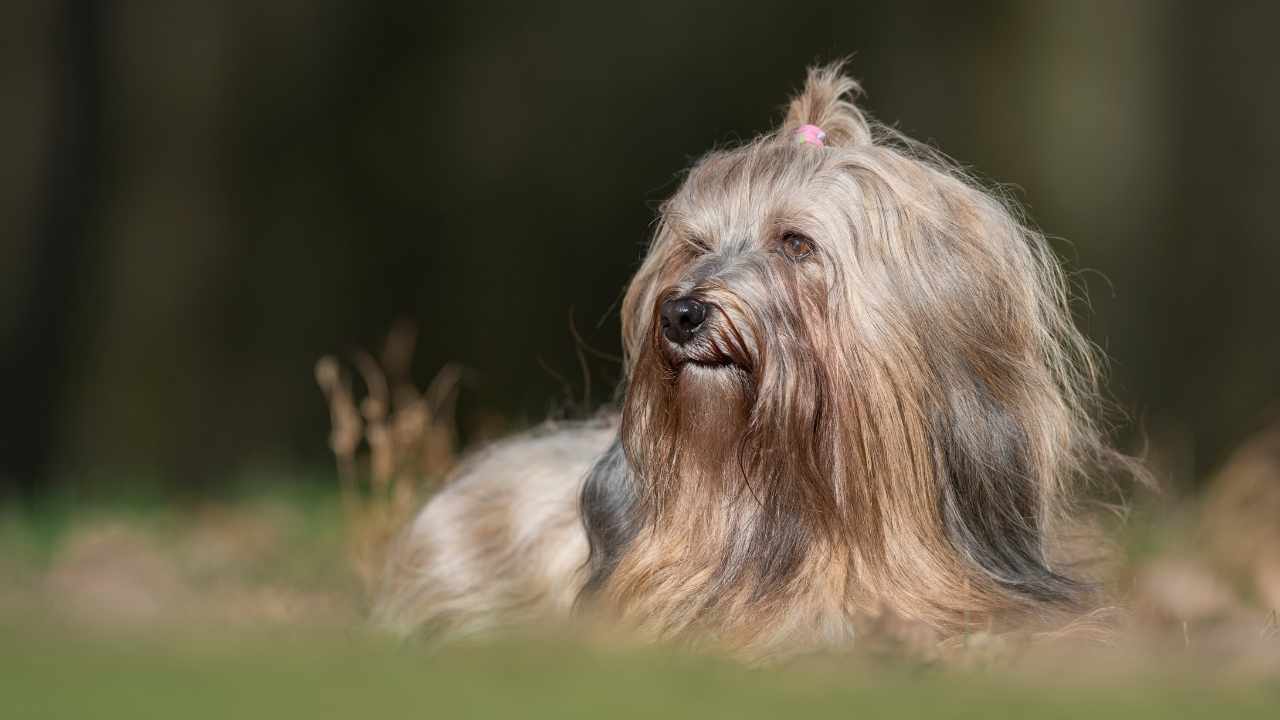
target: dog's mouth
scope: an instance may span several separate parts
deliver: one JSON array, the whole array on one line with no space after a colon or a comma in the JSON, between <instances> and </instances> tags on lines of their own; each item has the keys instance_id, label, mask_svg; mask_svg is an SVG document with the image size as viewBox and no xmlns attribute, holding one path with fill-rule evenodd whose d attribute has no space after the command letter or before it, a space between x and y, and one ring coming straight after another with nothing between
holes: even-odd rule
<instances>
[{"instance_id":1,"label":"dog's mouth","mask_svg":"<svg viewBox=\"0 0 1280 720\"><path fill-rule=\"evenodd\" d=\"M743 366L735 357L713 340L708 340L682 345L663 340L664 354L670 367L677 372L687 369L695 369L701 371L741 370Z\"/></svg>"},{"instance_id":2,"label":"dog's mouth","mask_svg":"<svg viewBox=\"0 0 1280 720\"><path fill-rule=\"evenodd\" d=\"M674 364L677 370L682 370L688 368L710 371L715 371L730 370L738 368L737 364L730 360L717 360L709 361L691 359L680 361Z\"/></svg>"}]
</instances>

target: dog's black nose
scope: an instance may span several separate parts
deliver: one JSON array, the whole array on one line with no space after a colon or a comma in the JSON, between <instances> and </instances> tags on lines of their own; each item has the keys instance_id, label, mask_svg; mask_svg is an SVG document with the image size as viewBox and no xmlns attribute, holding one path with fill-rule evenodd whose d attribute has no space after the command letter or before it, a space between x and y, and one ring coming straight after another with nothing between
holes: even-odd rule
<instances>
[{"instance_id":1,"label":"dog's black nose","mask_svg":"<svg viewBox=\"0 0 1280 720\"><path fill-rule=\"evenodd\" d=\"M694 337L705 319L706 313L706 305L690 295L663 302L661 307L662 325L664 334L668 340L678 344L684 344Z\"/></svg>"}]
</instances>

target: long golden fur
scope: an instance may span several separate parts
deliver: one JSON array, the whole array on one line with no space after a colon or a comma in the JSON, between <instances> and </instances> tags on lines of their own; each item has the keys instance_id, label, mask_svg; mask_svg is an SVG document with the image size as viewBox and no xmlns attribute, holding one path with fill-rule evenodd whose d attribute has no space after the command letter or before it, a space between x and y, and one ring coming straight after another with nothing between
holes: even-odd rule
<instances>
[{"instance_id":1,"label":"long golden fur","mask_svg":"<svg viewBox=\"0 0 1280 720\"><path fill-rule=\"evenodd\" d=\"M1085 480L1130 464L1107 445L1096 424L1098 370L1091 347L1072 322L1064 274L1041 236L1024 225L1010 208L934 153L871 121L854 104L859 86L835 66L813 69L778 131L700 159L662 210L654 239L622 305L626 379L621 413L592 424L546 429L502 444L470 462L426 508L397 545L376 611L381 621L401 630L464 631L589 611L654 638L710 642L753 658L848 645L876 618L895 617L947 636L975 623L1013 625L1077 611L1089 604L1089 585L1074 574L1064 538L1074 531L1072 491ZM707 310L696 335L677 344L663 327L664 302L696 297ZM802 125L817 125L827 134L824 147L794 141Z\"/></svg>"}]
</instances>

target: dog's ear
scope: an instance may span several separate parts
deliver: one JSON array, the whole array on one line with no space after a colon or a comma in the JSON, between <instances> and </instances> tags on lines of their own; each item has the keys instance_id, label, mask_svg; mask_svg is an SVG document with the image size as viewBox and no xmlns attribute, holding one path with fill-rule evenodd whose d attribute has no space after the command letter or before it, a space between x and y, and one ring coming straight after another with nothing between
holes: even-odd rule
<instances>
[{"instance_id":1,"label":"dog's ear","mask_svg":"<svg viewBox=\"0 0 1280 720\"><path fill-rule=\"evenodd\" d=\"M787 113L778 134L781 139L790 139L795 132L806 125L815 126L825 133L823 144L830 146L846 146L873 143L869 122L853 101L861 94L861 86L844 72L843 62L809 68L804 90L790 101Z\"/></svg>"},{"instance_id":2,"label":"dog's ear","mask_svg":"<svg viewBox=\"0 0 1280 720\"><path fill-rule=\"evenodd\" d=\"M945 390L939 406L933 410L931 440L940 493L940 510L947 534L956 551L1005 590L1034 601L1071 605L1087 587L1052 568L1047 556L1046 511L1048 488L1038 467L1027 421L1014 406L1021 403L1000 398L975 370L953 357L941 369Z\"/></svg>"},{"instance_id":3,"label":"dog's ear","mask_svg":"<svg viewBox=\"0 0 1280 720\"><path fill-rule=\"evenodd\" d=\"M639 531L642 518L638 505L639 500L620 436L592 467L584 482L579 501L580 514L588 542L589 550L587 565L588 579L582 591L582 597L588 596L600 588L613 571L622 555Z\"/></svg>"}]
</instances>

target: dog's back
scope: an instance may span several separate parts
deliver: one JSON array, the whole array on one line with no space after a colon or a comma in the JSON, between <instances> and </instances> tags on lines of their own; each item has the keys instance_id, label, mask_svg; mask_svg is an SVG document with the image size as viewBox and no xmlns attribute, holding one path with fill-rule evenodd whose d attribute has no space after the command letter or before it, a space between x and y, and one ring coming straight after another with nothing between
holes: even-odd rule
<instances>
[{"instance_id":1,"label":"dog's back","mask_svg":"<svg viewBox=\"0 0 1280 720\"><path fill-rule=\"evenodd\" d=\"M374 609L377 624L402 634L421 627L453 636L490 630L499 622L505 625L567 615L586 578L588 547L579 511L581 486L593 462L602 454L617 432L615 419L609 418L586 423L552 424L490 446L463 463L394 544Z\"/></svg>"}]
</instances>

